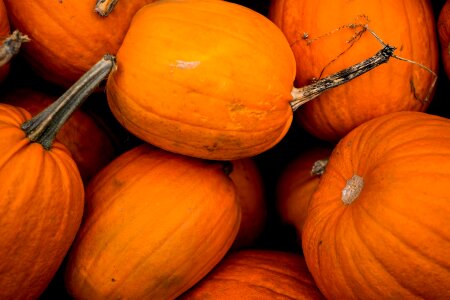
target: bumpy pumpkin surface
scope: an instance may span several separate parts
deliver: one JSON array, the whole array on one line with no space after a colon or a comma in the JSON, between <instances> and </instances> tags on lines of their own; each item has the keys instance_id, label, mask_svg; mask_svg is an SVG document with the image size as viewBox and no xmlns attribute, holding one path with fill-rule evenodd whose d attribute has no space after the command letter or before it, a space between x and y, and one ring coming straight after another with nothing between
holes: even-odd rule
<instances>
[{"instance_id":1,"label":"bumpy pumpkin surface","mask_svg":"<svg viewBox=\"0 0 450 300\"><path fill-rule=\"evenodd\" d=\"M314 282L308 270L303 257L297 254L270 250L242 250L232 253L223 259L219 265L200 282L180 298L184 300L191 299L252 299L256 300L263 299L324 299Z\"/></svg>"},{"instance_id":2,"label":"bumpy pumpkin surface","mask_svg":"<svg viewBox=\"0 0 450 300\"><path fill-rule=\"evenodd\" d=\"M270 20L250 9L226 1L206 0L184 0L180 1L162 0L146 6L136 14L122 45L117 54L118 68L108 79L107 88L108 100L112 111L122 125L143 140L169 151L202 158L225 160L231 160L254 156L274 146L286 133L291 123L293 114L289 103L292 99L291 92L295 75L295 59L283 34Z\"/></svg>"},{"instance_id":3,"label":"bumpy pumpkin surface","mask_svg":"<svg viewBox=\"0 0 450 300\"><path fill-rule=\"evenodd\" d=\"M10 28L9 24L8 17L3 1L4 0L0 0L0 43L2 43L7 36L8 36L10 32ZM0 81L2 81L6 76L9 70L9 64L7 64L0 67Z\"/></svg>"},{"instance_id":4,"label":"bumpy pumpkin surface","mask_svg":"<svg viewBox=\"0 0 450 300\"><path fill-rule=\"evenodd\" d=\"M34 69L36 73L48 81L68 87L74 83L79 78L106 53L115 54L120 45L127 30L132 17L139 8L152 1L148 0L119 1L111 14L103 18L94 11L95 1L89 0L23 0L19 1L13 0L4 0L12 25L32 40L22 47L21 52Z\"/></svg>"},{"instance_id":5,"label":"bumpy pumpkin surface","mask_svg":"<svg viewBox=\"0 0 450 300\"><path fill-rule=\"evenodd\" d=\"M77 299L172 299L192 286L203 277L220 261L232 244L239 227L240 211L233 183L223 170L221 164L202 161L151 148L147 145L142 145L123 154L101 171L89 184L86 193L86 212L84 221L69 257L66 273L66 286L71 295Z\"/></svg>"},{"instance_id":6,"label":"bumpy pumpkin surface","mask_svg":"<svg viewBox=\"0 0 450 300\"><path fill-rule=\"evenodd\" d=\"M76 110L71 117L61 129L58 133L57 139L67 147L76 163L82 178L85 183L116 156L113 141L108 135L95 121L90 115L80 110ZM19 89L0 96L0 102L6 103L24 108L34 116L54 102L57 99L40 91L29 89Z\"/></svg>"},{"instance_id":7,"label":"bumpy pumpkin surface","mask_svg":"<svg viewBox=\"0 0 450 300\"><path fill-rule=\"evenodd\" d=\"M426 0L403 0L399 1L381 0L361 0L353 1L341 0L313 1L277 0L271 2L270 17L284 32L296 57L297 65L297 73L296 82L298 86L303 86L314 80L328 75L369 57L383 46L366 30L360 37L362 27L345 27L351 24L366 24L385 42L397 48L395 54L424 65L435 72L437 71L439 54L435 28L435 21L430 1ZM429 72L412 63L391 59L388 63L346 84L326 92L297 110L296 117L302 126L319 138L336 142L352 129L370 119L390 112L410 110L415 111L424 111L428 106L430 101L424 102L436 77Z\"/></svg>"},{"instance_id":8,"label":"bumpy pumpkin surface","mask_svg":"<svg viewBox=\"0 0 450 300\"><path fill-rule=\"evenodd\" d=\"M5 299L37 299L47 286L60 265L70 246L80 225L84 203L84 189L78 170L67 149L60 142L54 142L50 150L44 149L41 144L30 141L20 127L22 123L31 118L30 114L23 109L0 103L0 209L1 213L0 226L0 298Z\"/></svg>"},{"instance_id":9,"label":"bumpy pumpkin surface","mask_svg":"<svg viewBox=\"0 0 450 300\"><path fill-rule=\"evenodd\" d=\"M448 78L450 79L450 1L446 1L439 14L438 23L438 31L441 49L441 54L444 70Z\"/></svg>"},{"instance_id":10,"label":"bumpy pumpkin surface","mask_svg":"<svg viewBox=\"0 0 450 300\"><path fill-rule=\"evenodd\" d=\"M397 112L374 119L358 127L341 140L330 157L326 170L310 203L308 214L302 234L303 249L307 264L318 286L328 299L446 299L450 297L450 227L449 223L450 207L449 187L450 183L450 120L448 119L419 112Z\"/></svg>"}]
</instances>

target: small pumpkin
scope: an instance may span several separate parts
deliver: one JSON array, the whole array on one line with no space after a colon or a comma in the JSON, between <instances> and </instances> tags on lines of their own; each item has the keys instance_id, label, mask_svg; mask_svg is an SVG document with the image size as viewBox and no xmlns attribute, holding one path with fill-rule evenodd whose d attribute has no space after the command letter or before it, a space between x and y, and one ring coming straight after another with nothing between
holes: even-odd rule
<instances>
[{"instance_id":1,"label":"small pumpkin","mask_svg":"<svg viewBox=\"0 0 450 300\"><path fill-rule=\"evenodd\" d=\"M285 167L278 179L276 187L276 204L278 212L282 222L294 226L299 234L301 233L306 218L310 200L319 183L321 174L319 173L313 173L313 167L321 162L325 165L331 150L327 148L318 146L307 150L299 155Z\"/></svg>"},{"instance_id":2,"label":"small pumpkin","mask_svg":"<svg viewBox=\"0 0 450 300\"><path fill-rule=\"evenodd\" d=\"M92 179L87 188L86 195L86 211L83 224L69 255L65 276L67 290L76 299L173 299L191 287L209 272L222 258L231 246L239 228L241 212L233 183L223 170L222 163L204 161L163 151L144 144L132 149L119 156Z\"/></svg>"},{"instance_id":3,"label":"small pumpkin","mask_svg":"<svg viewBox=\"0 0 450 300\"><path fill-rule=\"evenodd\" d=\"M262 250L251 249L247 250L241 250L231 253L221 261L219 265L208 274L205 278L179 298L183 300L194 299L307 299L325 299L316 286L307 268L304 258L298 254L272 250Z\"/></svg>"},{"instance_id":4,"label":"small pumpkin","mask_svg":"<svg viewBox=\"0 0 450 300\"><path fill-rule=\"evenodd\" d=\"M81 110L77 110L71 116L57 134L56 138L67 147L76 163L84 183L87 183L96 173L110 162L116 155L115 146L112 139L106 131L88 114ZM43 110L54 102L56 98L43 92L33 89L23 88L8 92L7 94L0 95L0 102L5 103L24 108L34 116Z\"/></svg>"},{"instance_id":5,"label":"small pumpkin","mask_svg":"<svg viewBox=\"0 0 450 300\"><path fill-rule=\"evenodd\" d=\"M266 223L267 215L267 206L265 200L265 191L261 172L255 161L251 158L245 158L237 160L231 161L232 170L229 176L235 185L238 198L241 208L241 220L240 227L232 248L235 249L252 246L259 237L263 231Z\"/></svg>"},{"instance_id":6,"label":"small pumpkin","mask_svg":"<svg viewBox=\"0 0 450 300\"><path fill-rule=\"evenodd\" d=\"M381 115L396 111L426 111L434 93L439 54L436 33L435 20L430 0L402 0L398 1L382 0L357 0L353 1L341 0L314 1L276 0L271 2L269 17L284 33L296 58L297 66L296 84L302 86L354 64L380 48L380 42L367 31L366 25L385 42L397 47L396 55L410 60L429 68L431 72L416 64L394 59L387 64L353 80L349 83L330 90L298 109L295 116L296 121L309 132L320 139L336 142L352 129L364 122Z\"/></svg>"},{"instance_id":7,"label":"small pumpkin","mask_svg":"<svg viewBox=\"0 0 450 300\"><path fill-rule=\"evenodd\" d=\"M81 222L84 203L84 189L81 177L76 165L66 147L53 138L68 117L81 103L85 98L83 93L79 93L79 84L58 99L55 103L33 118L27 111L21 108L0 103L0 209L2 213L0 231L0 274L0 299L37 299L47 286L61 263L74 239ZM83 90L92 91L92 86L83 84ZM107 73L111 70L100 67ZM93 81L94 86L99 82ZM94 71L99 70L94 66Z\"/></svg>"},{"instance_id":8,"label":"small pumpkin","mask_svg":"<svg viewBox=\"0 0 450 300\"><path fill-rule=\"evenodd\" d=\"M359 126L342 139L332 153L318 187L310 202L308 213L302 233L302 245L307 264L319 288L327 298L342 299L404 299L422 298L427 299L446 299L450 297L450 226L448 221L450 213L450 199L448 189L450 185L450 119L418 112L397 112L376 118Z\"/></svg>"},{"instance_id":9,"label":"small pumpkin","mask_svg":"<svg viewBox=\"0 0 450 300\"><path fill-rule=\"evenodd\" d=\"M254 156L271 148L283 138L291 125L294 109L326 89L342 83L356 75L349 71L307 87L293 88L295 74L295 59L288 43L282 32L267 18L253 10L227 1L205 0L183 0L179 1L163 0L144 6L133 18L131 25L117 54L118 67L109 77L107 84L107 96L111 110L119 122L132 133L141 139L165 150L194 157L217 160L234 160ZM395 48L388 46L372 62L386 62ZM361 74L362 68L355 69Z\"/></svg>"},{"instance_id":10,"label":"small pumpkin","mask_svg":"<svg viewBox=\"0 0 450 300\"><path fill-rule=\"evenodd\" d=\"M438 29L438 36L440 41L441 51L441 56L444 70L448 78L450 79L450 1L447 0L441 9L439 13L437 29Z\"/></svg>"},{"instance_id":11,"label":"small pumpkin","mask_svg":"<svg viewBox=\"0 0 450 300\"><path fill-rule=\"evenodd\" d=\"M120 1L110 15L106 17L102 17L94 11L95 1L85 0L66 0L62 1L34 0L4 0L12 25L30 38L31 42L27 43L22 47L21 52L36 73L46 80L64 87L69 87L77 80L106 53L115 54L120 45L127 30L132 17L141 7L153 0Z\"/></svg>"}]
</instances>

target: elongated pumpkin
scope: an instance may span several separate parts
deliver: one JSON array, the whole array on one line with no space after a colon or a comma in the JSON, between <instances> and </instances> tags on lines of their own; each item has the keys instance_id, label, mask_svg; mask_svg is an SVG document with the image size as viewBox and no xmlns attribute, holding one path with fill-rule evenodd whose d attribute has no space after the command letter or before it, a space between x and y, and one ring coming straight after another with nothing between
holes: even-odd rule
<instances>
[{"instance_id":1,"label":"elongated pumpkin","mask_svg":"<svg viewBox=\"0 0 450 300\"><path fill-rule=\"evenodd\" d=\"M0 108L0 208L1 215L0 240L0 299L37 299L49 283L65 256L75 236L81 222L84 203L84 188L80 174L66 146L54 140L55 135L70 115L81 103L86 98L79 92L77 84L44 111L32 118L28 112L21 108L1 103ZM82 91L91 92L99 82L94 81L91 85L83 83ZM110 68L104 69L102 65L101 70L108 73Z\"/></svg>"},{"instance_id":2,"label":"elongated pumpkin","mask_svg":"<svg viewBox=\"0 0 450 300\"><path fill-rule=\"evenodd\" d=\"M271 250L252 250L242 250L231 253L211 272L200 282L185 294L179 298L183 300L192 299L252 299L256 300L263 299L324 299L314 282L307 268L304 258L298 254Z\"/></svg>"},{"instance_id":3,"label":"elongated pumpkin","mask_svg":"<svg viewBox=\"0 0 450 300\"><path fill-rule=\"evenodd\" d=\"M70 294L76 299L173 299L192 286L208 273L221 259L231 246L239 228L240 218L240 209L233 183L223 170L221 163L203 161L155 149L143 144L121 155L105 168L89 183L86 193L86 211L84 221L70 254L66 271L66 285Z\"/></svg>"},{"instance_id":4,"label":"elongated pumpkin","mask_svg":"<svg viewBox=\"0 0 450 300\"><path fill-rule=\"evenodd\" d=\"M144 6L134 17L117 55L118 69L108 78L107 89L108 102L114 115L124 127L141 139L169 151L201 158L220 160L233 160L253 156L271 148L283 138L291 125L294 109L329 88L341 84L387 60L395 49L387 45L372 62L306 87L294 88L295 68L294 56L284 35L269 19L246 7L225 1L207 0L163 0ZM375 55L375 51L367 56Z\"/></svg>"},{"instance_id":5,"label":"elongated pumpkin","mask_svg":"<svg viewBox=\"0 0 450 300\"><path fill-rule=\"evenodd\" d=\"M332 153L318 187L311 201L302 234L303 249L307 264L320 290L330 299L445 299L450 297L450 226L448 221L450 213L450 199L448 189L450 185L450 120L448 119L419 112L398 112L376 118L359 126L340 141Z\"/></svg>"},{"instance_id":6,"label":"elongated pumpkin","mask_svg":"<svg viewBox=\"0 0 450 300\"><path fill-rule=\"evenodd\" d=\"M138 9L153 0L120 1L109 16L103 17L96 13L94 9L96 3L92 0L65 0L61 1L33 0L4 0L12 25L32 40L21 48L21 53L39 76L51 82L68 88L106 53L112 54L116 53L128 28L131 19Z\"/></svg>"},{"instance_id":7,"label":"elongated pumpkin","mask_svg":"<svg viewBox=\"0 0 450 300\"><path fill-rule=\"evenodd\" d=\"M354 80L350 83L328 91L296 111L296 120L312 134L324 140L337 141L358 125L373 118L390 112L410 110L415 111L425 111L432 99L436 77L439 56L434 15L430 0L402 0L398 1L382 0L334 0L318 1L276 0L271 2L269 16L285 34L294 53L297 64L296 83L301 86L354 64L381 47L379 41L366 30L365 25L375 32L383 41L397 47L396 55L416 62L429 68L432 72L412 63L393 59L387 64Z\"/></svg>"}]
</instances>

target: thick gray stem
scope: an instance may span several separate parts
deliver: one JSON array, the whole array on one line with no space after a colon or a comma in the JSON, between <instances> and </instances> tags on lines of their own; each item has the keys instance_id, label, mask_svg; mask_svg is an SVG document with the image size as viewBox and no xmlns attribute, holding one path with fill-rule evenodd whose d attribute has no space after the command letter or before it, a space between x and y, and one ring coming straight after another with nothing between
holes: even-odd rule
<instances>
[{"instance_id":1,"label":"thick gray stem","mask_svg":"<svg viewBox=\"0 0 450 300\"><path fill-rule=\"evenodd\" d=\"M294 111L304 104L317 97L326 90L339 86L367 72L384 63L386 63L393 54L396 48L389 45L387 45L373 56L363 61L348 68L331 75L330 75L302 88L293 88L292 93L293 100L290 102L291 106Z\"/></svg>"},{"instance_id":2,"label":"thick gray stem","mask_svg":"<svg viewBox=\"0 0 450 300\"><path fill-rule=\"evenodd\" d=\"M46 149L50 149L58 131L72 114L108 75L115 66L115 57L111 55L106 55L87 72L71 87L59 98L52 104L36 116L22 124L21 128L26 134L31 141L39 143Z\"/></svg>"},{"instance_id":3,"label":"thick gray stem","mask_svg":"<svg viewBox=\"0 0 450 300\"><path fill-rule=\"evenodd\" d=\"M95 8L95 10L100 16L105 17L109 15L117 4L118 0L97 0ZM127 0L129 1L131 0Z\"/></svg>"},{"instance_id":4,"label":"thick gray stem","mask_svg":"<svg viewBox=\"0 0 450 300\"><path fill-rule=\"evenodd\" d=\"M6 64L19 52L21 45L25 42L29 42L30 40L27 35L22 34L22 33L17 30L15 30L11 35L4 40L0 46L0 67Z\"/></svg>"}]
</instances>

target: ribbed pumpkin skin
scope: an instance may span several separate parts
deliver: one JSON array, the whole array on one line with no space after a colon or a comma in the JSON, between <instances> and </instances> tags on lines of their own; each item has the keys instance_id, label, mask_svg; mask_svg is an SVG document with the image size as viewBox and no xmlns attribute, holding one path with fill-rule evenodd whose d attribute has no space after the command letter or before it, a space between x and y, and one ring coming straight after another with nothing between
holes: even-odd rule
<instances>
[{"instance_id":1,"label":"ribbed pumpkin skin","mask_svg":"<svg viewBox=\"0 0 450 300\"><path fill-rule=\"evenodd\" d=\"M2 43L4 39L8 36L10 32L10 28L7 13L4 5L3 0L0 0L0 43ZM0 67L0 82L6 77L9 71L9 64L3 65L5 66Z\"/></svg>"},{"instance_id":2,"label":"ribbed pumpkin skin","mask_svg":"<svg viewBox=\"0 0 450 300\"><path fill-rule=\"evenodd\" d=\"M438 28L437 26L441 48L441 54L444 70L448 78L450 79L450 1L446 1L439 14L438 23Z\"/></svg>"},{"instance_id":3,"label":"ribbed pumpkin skin","mask_svg":"<svg viewBox=\"0 0 450 300\"><path fill-rule=\"evenodd\" d=\"M270 17L282 30L290 43L297 62L297 74L296 81L298 86L304 86L314 78L319 78L321 71L325 68L322 77L343 69L368 58L383 47L369 32L365 32L362 37L351 46L348 42L357 30L345 29L328 34L342 26L353 23L367 23L360 15L366 15L369 20L368 25L383 41L397 48L395 54L422 64L437 72L439 57L435 21L429 0L402 0L398 1L382 0L357 0L353 1L341 0L311 1L277 0L271 2ZM388 63L373 70L343 85L324 93L298 110L295 117L301 125L314 135L324 140L337 141L358 125L377 116L392 112L409 110L416 111L424 111L429 103L422 103L429 91L434 76L418 66L391 58ZM328 35L309 44L302 38L305 32L312 39L327 34Z\"/></svg>"},{"instance_id":4,"label":"ribbed pumpkin skin","mask_svg":"<svg viewBox=\"0 0 450 300\"><path fill-rule=\"evenodd\" d=\"M106 17L101 17L94 11L95 1L89 0L65 0L61 1L55 0L4 0L12 24L23 33L29 36L32 41L23 45L20 52L32 66L35 72L48 81L67 87L71 85L80 77L106 53L115 54L119 47L127 30L132 17L139 8L152 1L148 0L119 1L112 13Z\"/></svg>"},{"instance_id":5,"label":"ribbed pumpkin skin","mask_svg":"<svg viewBox=\"0 0 450 300\"><path fill-rule=\"evenodd\" d=\"M265 192L262 175L261 176L260 170L255 161L251 158L245 158L237 160L231 161L233 167L230 177L235 185L241 209L241 221L239 230L233 245L233 249L244 247L247 247L253 244L262 232L266 223L267 215L267 206L265 200Z\"/></svg>"},{"instance_id":6,"label":"ribbed pumpkin skin","mask_svg":"<svg viewBox=\"0 0 450 300\"><path fill-rule=\"evenodd\" d=\"M164 0L146 6L136 14L117 56L118 70L110 76L107 85L108 101L112 111L122 125L141 139L169 151L202 158L222 160L233 160L253 156L274 146L286 133L292 121L292 110L289 103L292 99L291 93L295 72L295 60L287 42L280 30L268 19L252 10L226 1L206 0Z\"/></svg>"},{"instance_id":7,"label":"ribbed pumpkin skin","mask_svg":"<svg viewBox=\"0 0 450 300\"><path fill-rule=\"evenodd\" d=\"M298 232L301 233L306 217L310 200L318 185L320 180L320 176L311 174L312 167L316 161L328 158L332 150L325 148L316 147L298 155L283 171L278 180L276 190L276 203L279 215L282 221L288 224L295 226Z\"/></svg>"},{"instance_id":8,"label":"ribbed pumpkin skin","mask_svg":"<svg viewBox=\"0 0 450 300\"><path fill-rule=\"evenodd\" d=\"M254 250L253 249L233 252L223 259L219 265L201 281L189 291L179 298L184 300L193 299L252 299L256 300L263 299L324 299L314 282L308 270L303 257L297 254L270 250Z\"/></svg>"},{"instance_id":9,"label":"ribbed pumpkin skin","mask_svg":"<svg viewBox=\"0 0 450 300\"><path fill-rule=\"evenodd\" d=\"M69 153L62 144L55 142L51 150L47 151L38 143L31 143L19 126L31 117L27 111L0 103L0 209L1 213L0 224L0 274L0 299L36 299L47 286L60 265L74 238L81 222L84 202L84 189L79 173Z\"/></svg>"},{"instance_id":10,"label":"ribbed pumpkin skin","mask_svg":"<svg viewBox=\"0 0 450 300\"><path fill-rule=\"evenodd\" d=\"M123 154L100 172L90 183L87 189L85 219L69 258L66 274L66 285L69 292L75 299L172 299L191 287L216 265L230 247L239 228L240 212L233 183L223 171L220 164L205 162L159 150L153 150L145 144Z\"/></svg>"},{"instance_id":11,"label":"ribbed pumpkin skin","mask_svg":"<svg viewBox=\"0 0 450 300\"><path fill-rule=\"evenodd\" d=\"M112 140L108 135L95 121L90 115L80 110L76 110L57 134L57 139L67 147L77 165L84 183L87 183L95 174L112 160L116 155ZM6 94L0 95L0 102L6 103L24 108L34 116L56 100L56 98L36 90L28 89L25 88L12 91Z\"/></svg>"},{"instance_id":12,"label":"ribbed pumpkin skin","mask_svg":"<svg viewBox=\"0 0 450 300\"><path fill-rule=\"evenodd\" d=\"M360 126L343 139L334 150L316 192L311 201L302 236L304 254L309 268L318 286L328 299L408 299L448 299L450 295L450 226L448 221L450 213L450 199L448 189L450 185L450 120L418 112L399 112L377 118ZM363 178L364 185L358 198L348 205L342 204L341 194L347 180L356 174Z\"/></svg>"}]
</instances>

